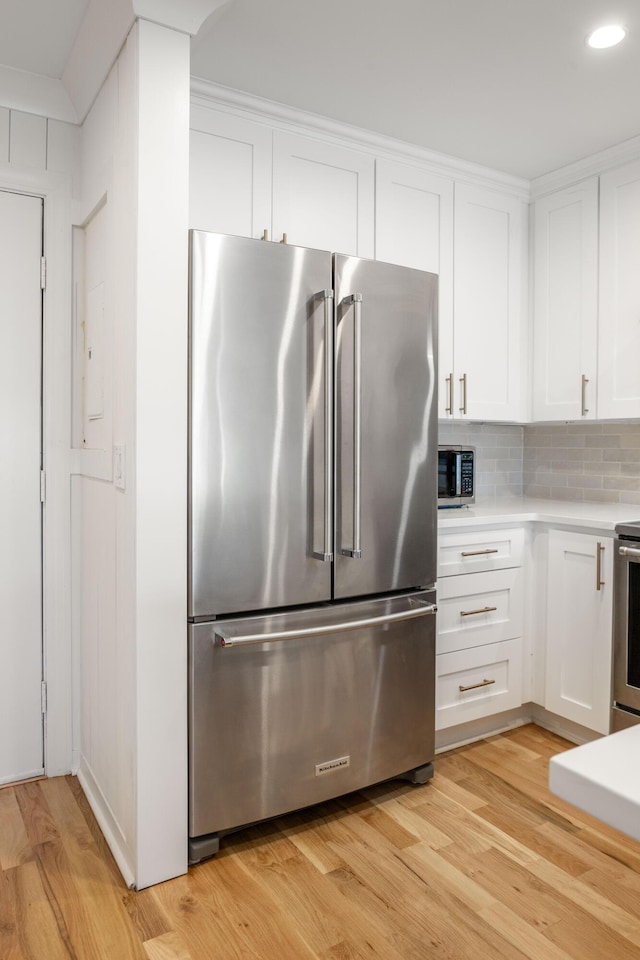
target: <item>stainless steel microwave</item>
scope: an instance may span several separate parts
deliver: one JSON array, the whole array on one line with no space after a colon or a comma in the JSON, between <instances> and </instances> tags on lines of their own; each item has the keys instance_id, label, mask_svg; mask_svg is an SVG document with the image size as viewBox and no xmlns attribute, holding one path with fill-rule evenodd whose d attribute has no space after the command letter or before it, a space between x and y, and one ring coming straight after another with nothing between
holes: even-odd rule
<instances>
[{"instance_id":1,"label":"stainless steel microwave","mask_svg":"<svg viewBox=\"0 0 640 960\"><path fill-rule=\"evenodd\" d=\"M475 447L447 446L443 445L438 447L438 507L458 507L475 502Z\"/></svg>"}]
</instances>

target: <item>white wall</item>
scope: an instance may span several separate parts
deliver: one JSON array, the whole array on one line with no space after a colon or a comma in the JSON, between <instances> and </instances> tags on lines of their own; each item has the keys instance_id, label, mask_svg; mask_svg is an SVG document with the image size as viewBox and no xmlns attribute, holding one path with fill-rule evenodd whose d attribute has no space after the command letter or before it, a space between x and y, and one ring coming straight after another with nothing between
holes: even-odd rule
<instances>
[{"instance_id":1,"label":"white wall","mask_svg":"<svg viewBox=\"0 0 640 960\"><path fill-rule=\"evenodd\" d=\"M75 378L77 463L79 474L72 486L78 634L81 699L80 778L127 882L142 887L187 871L186 528L187 219L188 190L189 37L145 21L136 22L81 130L81 192L76 231L76 358L81 368ZM125 450L124 489L116 485L112 462L114 443ZM92 342L100 352L99 374L91 373L87 319L93 324ZM98 375L103 407L94 401ZM94 395L90 412L87 407L88 392Z\"/></svg>"},{"instance_id":2,"label":"white wall","mask_svg":"<svg viewBox=\"0 0 640 960\"><path fill-rule=\"evenodd\" d=\"M135 436L135 274L136 245L135 204L136 125L136 39L130 35L81 129L81 188L76 217L74 270L76 361L75 461L77 473L72 482L72 498L76 623L76 654L80 725L79 744L79 776L128 883L136 882L135 755L135 482L129 475L124 491L113 485L112 450L115 435L133 453ZM105 391L103 416L88 421L85 402L87 361L86 342L87 304L100 283L104 292L101 339Z\"/></svg>"}]
</instances>

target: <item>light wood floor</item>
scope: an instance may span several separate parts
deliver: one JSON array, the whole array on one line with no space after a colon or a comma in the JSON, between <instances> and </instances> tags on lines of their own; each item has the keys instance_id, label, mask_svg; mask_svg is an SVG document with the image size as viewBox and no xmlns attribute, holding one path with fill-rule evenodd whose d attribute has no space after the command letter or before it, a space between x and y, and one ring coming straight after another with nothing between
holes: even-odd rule
<instances>
[{"instance_id":1,"label":"light wood floor","mask_svg":"<svg viewBox=\"0 0 640 960\"><path fill-rule=\"evenodd\" d=\"M640 845L553 797L546 788L548 757L571 746L556 736L530 725L438 757L434 780L421 788L394 782L234 835L215 859L190 870L189 875L137 893L126 890L75 777L36 781L0 790L0 960L266 960L421 960L425 958L531 960L640 960Z\"/></svg>"}]
</instances>

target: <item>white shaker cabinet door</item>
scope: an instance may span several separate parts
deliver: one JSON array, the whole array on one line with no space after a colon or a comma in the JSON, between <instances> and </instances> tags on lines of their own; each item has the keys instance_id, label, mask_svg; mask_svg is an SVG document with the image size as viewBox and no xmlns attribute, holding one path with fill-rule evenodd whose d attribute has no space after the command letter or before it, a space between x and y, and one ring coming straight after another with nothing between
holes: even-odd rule
<instances>
[{"instance_id":1,"label":"white shaker cabinet door","mask_svg":"<svg viewBox=\"0 0 640 960\"><path fill-rule=\"evenodd\" d=\"M189 228L261 239L265 230L271 231L272 131L268 126L192 104L190 127L190 183Z\"/></svg>"},{"instance_id":2,"label":"white shaker cabinet door","mask_svg":"<svg viewBox=\"0 0 640 960\"><path fill-rule=\"evenodd\" d=\"M592 177L576 185L540 199L534 205L534 328L533 420L593 420L596 416L598 297L598 177Z\"/></svg>"},{"instance_id":3,"label":"white shaker cabinet door","mask_svg":"<svg viewBox=\"0 0 640 960\"><path fill-rule=\"evenodd\" d=\"M548 550L545 707L550 711L602 734L609 733L611 695L613 542L610 538L551 529Z\"/></svg>"},{"instance_id":4,"label":"white shaker cabinet door","mask_svg":"<svg viewBox=\"0 0 640 960\"><path fill-rule=\"evenodd\" d=\"M435 273L439 276L438 347L439 355L439 418L450 416L450 386L453 376L453 206L454 188L453 181L411 165L383 160L376 160L376 198L375 247L376 259Z\"/></svg>"},{"instance_id":5,"label":"white shaker cabinet door","mask_svg":"<svg viewBox=\"0 0 640 960\"><path fill-rule=\"evenodd\" d=\"M374 257L374 159L355 150L303 136L273 131L273 239L280 242L286 234L286 243L368 258Z\"/></svg>"},{"instance_id":6,"label":"white shaker cabinet door","mask_svg":"<svg viewBox=\"0 0 640 960\"><path fill-rule=\"evenodd\" d=\"M521 420L524 412L525 370L523 351L525 328L526 206L519 198L489 189L466 184L455 184L454 303L454 346L455 368L454 415L463 419L480 420Z\"/></svg>"},{"instance_id":7,"label":"white shaker cabinet door","mask_svg":"<svg viewBox=\"0 0 640 960\"><path fill-rule=\"evenodd\" d=\"M598 415L600 419L640 417L640 378L638 374L638 360L640 349L640 160L603 174L600 180L600 273Z\"/></svg>"}]
</instances>

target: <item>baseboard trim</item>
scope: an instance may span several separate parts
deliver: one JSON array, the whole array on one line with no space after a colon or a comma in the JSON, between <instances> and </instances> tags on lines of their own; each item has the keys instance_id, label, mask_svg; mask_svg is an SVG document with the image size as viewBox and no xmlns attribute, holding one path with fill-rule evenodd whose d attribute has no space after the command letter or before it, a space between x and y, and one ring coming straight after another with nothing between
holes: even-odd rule
<instances>
[{"instance_id":1,"label":"baseboard trim","mask_svg":"<svg viewBox=\"0 0 640 960\"><path fill-rule=\"evenodd\" d=\"M444 729L436 732L436 756L440 754L507 731L532 722L576 744L586 743L599 738L600 734L555 714L536 704L529 702L520 707L484 718Z\"/></svg>"},{"instance_id":2,"label":"baseboard trim","mask_svg":"<svg viewBox=\"0 0 640 960\"><path fill-rule=\"evenodd\" d=\"M89 766L82 757L77 774L78 780L107 842L125 882L129 889L136 889L135 872L130 861L130 853L126 845L126 840Z\"/></svg>"}]
</instances>

